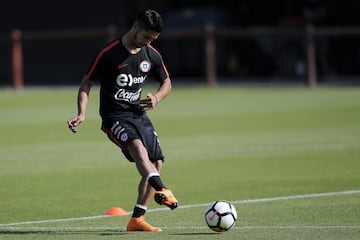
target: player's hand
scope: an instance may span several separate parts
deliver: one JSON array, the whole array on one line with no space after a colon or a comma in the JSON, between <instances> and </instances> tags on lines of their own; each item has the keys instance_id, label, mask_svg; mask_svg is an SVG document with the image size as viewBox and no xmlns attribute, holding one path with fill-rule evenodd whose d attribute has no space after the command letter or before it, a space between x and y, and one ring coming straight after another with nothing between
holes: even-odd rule
<instances>
[{"instance_id":1,"label":"player's hand","mask_svg":"<svg viewBox=\"0 0 360 240\"><path fill-rule=\"evenodd\" d=\"M158 99L154 94L150 93L148 93L146 99L141 99L139 105L140 108L145 111L151 110L155 108L158 103Z\"/></svg>"},{"instance_id":2,"label":"player's hand","mask_svg":"<svg viewBox=\"0 0 360 240\"><path fill-rule=\"evenodd\" d=\"M68 124L69 129L74 133L75 133L79 130L77 130L77 126L80 124L84 121L84 118L80 116L76 116L78 117L75 117L71 119L67 122Z\"/></svg>"}]
</instances>

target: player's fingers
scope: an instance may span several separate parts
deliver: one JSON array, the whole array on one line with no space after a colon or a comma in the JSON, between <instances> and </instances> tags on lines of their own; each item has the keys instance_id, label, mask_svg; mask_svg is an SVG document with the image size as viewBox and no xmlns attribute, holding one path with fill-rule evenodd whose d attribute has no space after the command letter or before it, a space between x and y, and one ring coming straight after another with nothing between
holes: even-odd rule
<instances>
[{"instance_id":1,"label":"player's fingers","mask_svg":"<svg viewBox=\"0 0 360 240\"><path fill-rule=\"evenodd\" d=\"M144 111L147 111L153 109L152 104L147 103L145 104L140 104L139 107L141 109Z\"/></svg>"},{"instance_id":2,"label":"player's fingers","mask_svg":"<svg viewBox=\"0 0 360 240\"><path fill-rule=\"evenodd\" d=\"M76 131L78 130L74 127L70 127L69 125L69 129L74 133L78 132Z\"/></svg>"},{"instance_id":3,"label":"player's fingers","mask_svg":"<svg viewBox=\"0 0 360 240\"><path fill-rule=\"evenodd\" d=\"M69 127L72 126L70 127L76 126L76 119L72 119L68 121L68 125Z\"/></svg>"},{"instance_id":4,"label":"player's fingers","mask_svg":"<svg viewBox=\"0 0 360 240\"><path fill-rule=\"evenodd\" d=\"M72 119L68 121L68 126L70 130L74 133L78 132L77 131L77 128L76 127L80 122L81 121L77 118L73 119Z\"/></svg>"},{"instance_id":5,"label":"player's fingers","mask_svg":"<svg viewBox=\"0 0 360 240\"><path fill-rule=\"evenodd\" d=\"M147 107L152 106L152 104L151 100L146 100L148 101L141 101L139 104L139 106L143 107Z\"/></svg>"},{"instance_id":6,"label":"player's fingers","mask_svg":"<svg viewBox=\"0 0 360 240\"><path fill-rule=\"evenodd\" d=\"M154 107L158 104L158 100L157 98L154 94L150 93L147 94L147 98L149 105L150 109L156 108Z\"/></svg>"},{"instance_id":7,"label":"player's fingers","mask_svg":"<svg viewBox=\"0 0 360 240\"><path fill-rule=\"evenodd\" d=\"M151 107L143 107L142 110L144 111L148 111L152 109Z\"/></svg>"},{"instance_id":8,"label":"player's fingers","mask_svg":"<svg viewBox=\"0 0 360 240\"><path fill-rule=\"evenodd\" d=\"M158 102L158 101L157 97L153 94L152 93L148 93L147 96L147 98L152 104L154 108L155 106Z\"/></svg>"},{"instance_id":9,"label":"player's fingers","mask_svg":"<svg viewBox=\"0 0 360 240\"><path fill-rule=\"evenodd\" d=\"M74 133L78 132L77 131L76 127L75 127L70 124L68 124L68 128Z\"/></svg>"},{"instance_id":10,"label":"player's fingers","mask_svg":"<svg viewBox=\"0 0 360 240\"><path fill-rule=\"evenodd\" d=\"M149 106L149 102L145 101L147 102L143 101L139 103L140 108L141 107L144 107Z\"/></svg>"},{"instance_id":11,"label":"player's fingers","mask_svg":"<svg viewBox=\"0 0 360 240\"><path fill-rule=\"evenodd\" d=\"M151 99L145 98L147 99L142 99L140 100L140 104L146 104L151 103Z\"/></svg>"}]
</instances>

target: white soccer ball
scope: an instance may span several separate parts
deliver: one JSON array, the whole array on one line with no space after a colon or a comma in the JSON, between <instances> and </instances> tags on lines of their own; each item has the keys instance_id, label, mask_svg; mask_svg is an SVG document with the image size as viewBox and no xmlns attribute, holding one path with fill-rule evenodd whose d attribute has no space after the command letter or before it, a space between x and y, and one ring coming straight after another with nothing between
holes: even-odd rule
<instances>
[{"instance_id":1,"label":"white soccer ball","mask_svg":"<svg viewBox=\"0 0 360 240\"><path fill-rule=\"evenodd\" d=\"M235 208L231 203L226 201L218 200L209 205L205 213L205 220L209 228L217 232L222 232L227 231L232 228L235 224L237 219L237 212Z\"/></svg>"}]
</instances>

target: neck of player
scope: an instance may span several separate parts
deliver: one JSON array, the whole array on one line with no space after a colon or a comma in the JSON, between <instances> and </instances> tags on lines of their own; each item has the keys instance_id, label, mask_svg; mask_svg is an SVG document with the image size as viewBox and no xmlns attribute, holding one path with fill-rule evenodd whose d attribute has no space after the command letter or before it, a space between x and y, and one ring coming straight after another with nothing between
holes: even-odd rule
<instances>
[{"instance_id":1,"label":"neck of player","mask_svg":"<svg viewBox=\"0 0 360 240\"><path fill-rule=\"evenodd\" d=\"M129 33L126 34L121 38L123 46L132 54L135 54L139 52L141 48L136 47L136 45L132 43L129 39L131 36L129 36Z\"/></svg>"}]
</instances>

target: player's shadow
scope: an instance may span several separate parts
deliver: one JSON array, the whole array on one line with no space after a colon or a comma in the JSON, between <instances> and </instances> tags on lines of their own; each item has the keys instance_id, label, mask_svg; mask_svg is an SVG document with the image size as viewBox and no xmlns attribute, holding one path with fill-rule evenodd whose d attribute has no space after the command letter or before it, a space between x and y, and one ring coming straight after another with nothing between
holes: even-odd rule
<instances>
[{"instance_id":1,"label":"player's shadow","mask_svg":"<svg viewBox=\"0 0 360 240\"><path fill-rule=\"evenodd\" d=\"M125 231L117 230L112 230L108 229L110 230L0 230L0 238L1 240L1 235L20 235L34 234L49 235L83 235L85 234L105 236L110 235L125 235L126 233Z\"/></svg>"},{"instance_id":2,"label":"player's shadow","mask_svg":"<svg viewBox=\"0 0 360 240\"><path fill-rule=\"evenodd\" d=\"M219 233L217 233L213 232L215 233L207 232L208 233L202 232L194 232L192 233L179 233L169 234L169 235L188 236L195 236L210 235L215 235Z\"/></svg>"}]
</instances>

